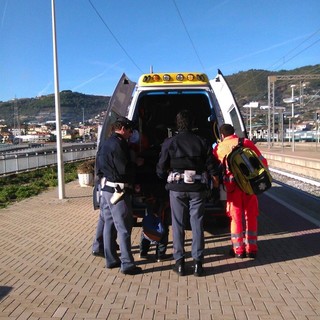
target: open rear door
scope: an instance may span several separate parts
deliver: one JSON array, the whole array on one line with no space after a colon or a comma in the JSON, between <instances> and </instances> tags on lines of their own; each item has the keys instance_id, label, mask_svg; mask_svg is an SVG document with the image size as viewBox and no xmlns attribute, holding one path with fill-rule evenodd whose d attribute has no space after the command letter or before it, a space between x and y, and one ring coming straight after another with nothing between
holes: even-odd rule
<instances>
[{"instance_id":1,"label":"open rear door","mask_svg":"<svg viewBox=\"0 0 320 320\"><path fill-rule=\"evenodd\" d=\"M136 83L131 81L126 75L127 74L122 74L122 75L110 100L107 108L106 113L103 124L98 135L98 148L100 142L106 139L110 130L111 124L115 121L117 117L122 116L126 117L127 115L128 107L131 101L133 91L135 87Z\"/></svg>"},{"instance_id":2,"label":"open rear door","mask_svg":"<svg viewBox=\"0 0 320 320\"><path fill-rule=\"evenodd\" d=\"M106 113L103 124L99 129L98 135L97 150L97 154L99 151L100 145L104 140L108 138L111 128L112 123L120 116L127 116L128 107L131 101L133 91L135 87L136 83L131 81L124 73L122 75L110 100L107 108ZM93 206L95 210L99 209L100 205L101 187L100 182L100 178L95 171L93 194Z\"/></svg>"},{"instance_id":3,"label":"open rear door","mask_svg":"<svg viewBox=\"0 0 320 320\"><path fill-rule=\"evenodd\" d=\"M218 69L218 73L215 79L210 80L210 84L213 90L219 104L225 122L233 125L235 129L236 134L240 137L247 137L247 132L240 112L238 106L236 102L233 94L221 71Z\"/></svg>"}]
</instances>

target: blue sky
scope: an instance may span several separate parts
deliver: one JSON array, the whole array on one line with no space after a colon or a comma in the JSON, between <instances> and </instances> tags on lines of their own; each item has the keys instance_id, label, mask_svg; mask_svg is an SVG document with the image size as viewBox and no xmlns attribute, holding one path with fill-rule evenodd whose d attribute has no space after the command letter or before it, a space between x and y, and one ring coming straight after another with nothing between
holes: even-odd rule
<instances>
[{"instance_id":1,"label":"blue sky","mask_svg":"<svg viewBox=\"0 0 320 320\"><path fill-rule=\"evenodd\" d=\"M226 75L253 69L263 69L273 71L288 70L307 65L320 64L320 0L314 0L164 0L55 0L59 77L59 90L70 90L87 94L102 95L111 95L122 73L125 72L131 80L136 81L141 74L149 72L152 65L154 72L200 71L207 73L210 78L215 76L218 68ZM16 98L29 98L54 93L51 0L0 0L0 101L7 101Z\"/></svg>"}]
</instances>

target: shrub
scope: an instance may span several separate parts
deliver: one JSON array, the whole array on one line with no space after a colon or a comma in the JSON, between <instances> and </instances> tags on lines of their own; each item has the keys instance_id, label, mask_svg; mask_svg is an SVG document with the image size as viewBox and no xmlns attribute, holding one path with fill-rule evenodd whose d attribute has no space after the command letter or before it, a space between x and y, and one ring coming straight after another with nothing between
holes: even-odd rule
<instances>
[{"instance_id":1,"label":"shrub","mask_svg":"<svg viewBox=\"0 0 320 320\"><path fill-rule=\"evenodd\" d=\"M77 168L77 172L78 174L85 173L90 173L94 174L94 169L95 161L93 160L89 160L82 162Z\"/></svg>"},{"instance_id":2,"label":"shrub","mask_svg":"<svg viewBox=\"0 0 320 320\"><path fill-rule=\"evenodd\" d=\"M57 166L46 168L25 172L4 177L0 177L0 208L4 208L10 203L34 196L51 187L55 187L58 185L57 172ZM64 166L64 173L65 183L77 180L77 169L80 165L77 163L66 163ZM94 160L88 160L81 163L87 163L84 165L94 172Z\"/></svg>"}]
</instances>

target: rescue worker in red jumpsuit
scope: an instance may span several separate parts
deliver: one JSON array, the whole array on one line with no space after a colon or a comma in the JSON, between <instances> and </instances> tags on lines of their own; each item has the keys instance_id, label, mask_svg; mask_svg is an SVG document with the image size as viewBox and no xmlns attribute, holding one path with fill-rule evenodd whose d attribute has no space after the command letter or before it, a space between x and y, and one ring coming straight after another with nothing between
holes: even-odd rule
<instances>
[{"instance_id":1,"label":"rescue worker in red jumpsuit","mask_svg":"<svg viewBox=\"0 0 320 320\"><path fill-rule=\"evenodd\" d=\"M237 258L242 258L246 257L255 259L258 250L257 241L258 224L257 219L259 211L258 208L258 200L256 195L249 195L242 191L237 185L231 172L226 169L223 178L223 182L227 195L226 213L231 219L231 239L232 247L230 251L230 255ZM213 155L223 164L226 155L227 155L231 152L232 148L238 144L239 138L235 133L234 127L229 124L223 124L220 128L221 142L217 144L213 150ZM264 158L259 150L252 141L248 139L244 139L243 146L252 149L257 155L266 167L268 166L267 160ZM244 235L243 214L245 219L245 233Z\"/></svg>"}]
</instances>

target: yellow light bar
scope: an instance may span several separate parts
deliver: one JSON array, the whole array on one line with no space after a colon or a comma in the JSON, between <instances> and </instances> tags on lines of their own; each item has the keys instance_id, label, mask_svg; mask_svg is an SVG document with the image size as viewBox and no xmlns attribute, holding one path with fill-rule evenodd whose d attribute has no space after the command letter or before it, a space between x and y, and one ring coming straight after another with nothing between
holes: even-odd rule
<instances>
[{"instance_id":1,"label":"yellow light bar","mask_svg":"<svg viewBox=\"0 0 320 320\"><path fill-rule=\"evenodd\" d=\"M202 73L159 73L155 74L146 74L142 75L139 79L138 86L158 86L179 85L199 85L208 84L209 81L207 75Z\"/></svg>"}]
</instances>

